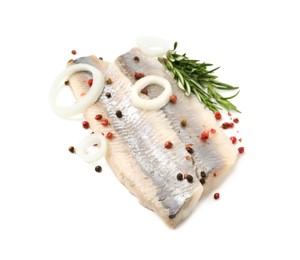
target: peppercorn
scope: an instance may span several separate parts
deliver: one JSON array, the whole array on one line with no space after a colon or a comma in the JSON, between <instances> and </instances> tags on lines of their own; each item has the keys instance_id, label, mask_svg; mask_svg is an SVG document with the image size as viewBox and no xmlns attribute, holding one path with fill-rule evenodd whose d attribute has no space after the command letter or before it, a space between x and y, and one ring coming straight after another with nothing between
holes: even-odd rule
<instances>
[{"instance_id":1,"label":"peppercorn","mask_svg":"<svg viewBox=\"0 0 300 260\"><path fill-rule=\"evenodd\" d=\"M109 123L110 122L106 119L103 119L101 122L101 123L103 126L107 126Z\"/></svg>"},{"instance_id":2,"label":"peppercorn","mask_svg":"<svg viewBox=\"0 0 300 260\"><path fill-rule=\"evenodd\" d=\"M239 146L238 151L240 154L244 153L244 147L240 147Z\"/></svg>"},{"instance_id":3,"label":"peppercorn","mask_svg":"<svg viewBox=\"0 0 300 260\"><path fill-rule=\"evenodd\" d=\"M183 174L182 173L178 173L177 175L177 179L181 181L183 180Z\"/></svg>"},{"instance_id":4,"label":"peppercorn","mask_svg":"<svg viewBox=\"0 0 300 260\"><path fill-rule=\"evenodd\" d=\"M231 125L227 122L225 122L220 126L224 129L228 129L230 126Z\"/></svg>"},{"instance_id":5,"label":"peppercorn","mask_svg":"<svg viewBox=\"0 0 300 260\"><path fill-rule=\"evenodd\" d=\"M148 95L148 91L147 88L143 88L142 90L141 88L141 93L147 95Z\"/></svg>"},{"instance_id":6,"label":"peppercorn","mask_svg":"<svg viewBox=\"0 0 300 260\"><path fill-rule=\"evenodd\" d=\"M122 118L123 115L121 111L119 110L116 111L116 115L118 118Z\"/></svg>"},{"instance_id":7,"label":"peppercorn","mask_svg":"<svg viewBox=\"0 0 300 260\"><path fill-rule=\"evenodd\" d=\"M84 129L88 129L89 127L89 122L85 121L84 122L83 120L82 125Z\"/></svg>"},{"instance_id":8,"label":"peppercorn","mask_svg":"<svg viewBox=\"0 0 300 260\"><path fill-rule=\"evenodd\" d=\"M103 60L103 58L101 57L98 58L99 60Z\"/></svg>"},{"instance_id":9,"label":"peppercorn","mask_svg":"<svg viewBox=\"0 0 300 260\"><path fill-rule=\"evenodd\" d=\"M93 79L89 79L88 81L88 85L91 87L93 84Z\"/></svg>"},{"instance_id":10,"label":"peppercorn","mask_svg":"<svg viewBox=\"0 0 300 260\"><path fill-rule=\"evenodd\" d=\"M229 122L229 126L230 128L234 128L234 123L232 121L230 124Z\"/></svg>"},{"instance_id":11,"label":"peppercorn","mask_svg":"<svg viewBox=\"0 0 300 260\"><path fill-rule=\"evenodd\" d=\"M218 120L220 120L222 117L221 113L217 111L216 113L215 111L215 118Z\"/></svg>"},{"instance_id":12,"label":"peppercorn","mask_svg":"<svg viewBox=\"0 0 300 260\"><path fill-rule=\"evenodd\" d=\"M109 132L108 132L106 136L107 139L111 140L113 137L113 133Z\"/></svg>"},{"instance_id":13,"label":"peppercorn","mask_svg":"<svg viewBox=\"0 0 300 260\"><path fill-rule=\"evenodd\" d=\"M97 114L95 117L95 120L101 120L102 119L102 115L101 114Z\"/></svg>"},{"instance_id":14,"label":"peppercorn","mask_svg":"<svg viewBox=\"0 0 300 260\"><path fill-rule=\"evenodd\" d=\"M181 122L181 126L184 127L187 125L187 120L185 119L184 118Z\"/></svg>"},{"instance_id":15,"label":"peppercorn","mask_svg":"<svg viewBox=\"0 0 300 260\"><path fill-rule=\"evenodd\" d=\"M105 94L107 98L111 98L111 94L112 93L108 92Z\"/></svg>"},{"instance_id":16,"label":"peppercorn","mask_svg":"<svg viewBox=\"0 0 300 260\"><path fill-rule=\"evenodd\" d=\"M206 181L204 180L206 179L201 178L200 181L201 184L204 185Z\"/></svg>"},{"instance_id":17,"label":"peppercorn","mask_svg":"<svg viewBox=\"0 0 300 260\"><path fill-rule=\"evenodd\" d=\"M106 84L110 85L111 83L112 85L112 81L111 78L107 78L106 80Z\"/></svg>"},{"instance_id":18,"label":"peppercorn","mask_svg":"<svg viewBox=\"0 0 300 260\"><path fill-rule=\"evenodd\" d=\"M206 130L201 133L201 138L199 138L203 141L207 140L209 137L209 131Z\"/></svg>"},{"instance_id":19,"label":"peppercorn","mask_svg":"<svg viewBox=\"0 0 300 260\"><path fill-rule=\"evenodd\" d=\"M69 85L69 80L67 80L63 83L66 85Z\"/></svg>"},{"instance_id":20,"label":"peppercorn","mask_svg":"<svg viewBox=\"0 0 300 260\"><path fill-rule=\"evenodd\" d=\"M72 146L70 146L68 150L69 150L70 153L75 153L75 148Z\"/></svg>"},{"instance_id":21,"label":"peppercorn","mask_svg":"<svg viewBox=\"0 0 300 260\"><path fill-rule=\"evenodd\" d=\"M213 135L214 134L216 133L216 130L213 128L211 128L210 131Z\"/></svg>"},{"instance_id":22,"label":"peppercorn","mask_svg":"<svg viewBox=\"0 0 300 260\"><path fill-rule=\"evenodd\" d=\"M186 146L186 151L191 154L195 153L194 152L193 148L189 147L191 146Z\"/></svg>"},{"instance_id":23,"label":"peppercorn","mask_svg":"<svg viewBox=\"0 0 300 260\"><path fill-rule=\"evenodd\" d=\"M234 118L233 121L235 123L239 123L239 119L238 118Z\"/></svg>"},{"instance_id":24,"label":"peppercorn","mask_svg":"<svg viewBox=\"0 0 300 260\"><path fill-rule=\"evenodd\" d=\"M71 52L74 56L75 55L77 54L76 50L72 50Z\"/></svg>"},{"instance_id":25,"label":"peppercorn","mask_svg":"<svg viewBox=\"0 0 300 260\"><path fill-rule=\"evenodd\" d=\"M136 56L132 59L137 63L140 61L139 57Z\"/></svg>"},{"instance_id":26,"label":"peppercorn","mask_svg":"<svg viewBox=\"0 0 300 260\"><path fill-rule=\"evenodd\" d=\"M200 173L202 178L206 178L207 176L205 172L204 171L200 171L202 172Z\"/></svg>"},{"instance_id":27,"label":"peppercorn","mask_svg":"<svg viewBox=\"0 0 300 260\"><path fill-rule=\"evenodd\" d=\"M220 194L219 193L215 193L214 196L215 201L216 200L220 198Z\"/></svg>"},{"instance_id":28,"label":"peppercorn","mask_svg":"<svg viewBox=\"0 0 300 260\"><path fill-rule=\"evenodd\" d=\"M134 76L136 80L138 80L144 77L146 75L142 74L144 73L134 72Z\"/></svg>"},{"instance_id":29,"label":"peppercorn","mask_svg":"<svg viewBox=\"0 0 300 260\"><path fill-rule=\"evenodd\" d=\"M193 181L193 176L191 175L187 175L187 178L186 178L189 183L192 183Z\"/></svg>"},{"instance_id":30,"label":"peppercorn","mask_svg":"<svg viewBox=\"0 0 300 260\"><path fill-rule=\"evenodd\" d=\"M95 171L99 173L102 171L102 167L99 165L98 165L95 167Z\"/></svg>"},{"instance_id":31,"label":"peppercorn","mask_svg":"<svg viewBox=\"0 0 300 260\"><path fill-rule=\"evenodd\" d=\"M170 102L172 103L176 103L177 99L177 96L176 95L172 95L170 98Z\"/></svg>"},{"instance_id":32,"label":"peppercorn","mask_svg":"<svg viewBox=\"0 0 300 260\"><path fill-rule=\"evenodd\" d=\"M230 137L231 142L232 140L232 144L235 144L237 140L238 139L234 136L232 136L233 137Z\"/></svg>"},{"instance_id":33,"label":"peppercorn","mask_svg":"<svg viewBox=\"0 0 300 260\"><path fill-rule=\"evenodd\" d=\"M170 141L166 141L164 147L167 149L171 149L173 147L173 143Z\"/></svg>"}]
</instances>

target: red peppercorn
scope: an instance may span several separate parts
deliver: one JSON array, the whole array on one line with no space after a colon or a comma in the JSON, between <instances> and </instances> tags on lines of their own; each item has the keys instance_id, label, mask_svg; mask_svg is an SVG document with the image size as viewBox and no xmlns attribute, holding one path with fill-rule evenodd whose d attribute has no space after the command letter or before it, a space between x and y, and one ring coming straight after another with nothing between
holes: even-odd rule
<instances>
[{"instance_id":1,"label":"red peppercorn","mask_svg":"<svg viewBox=\"0 0 300 260\"><path fill-rule=\"evenodd\" d=\"M215 193L214 196L215 201L216 200L220 198L220 194L219 193Z\"/></svg>"},{"instance_id":2,"label":"red peppercorn","mask_svg":"<svg viewBox=\"0 0 300 260\"><path fill-rule=\"evenodd\" d=\"M109 132L108 132L106 136L106 138L110 140L111 139L113 138L113 133Z\"/></svg>"},{"instance_id":3,"label":"red peppercorn","mask_svg":"<svg viewBox=\"0 0 300 260\"><path fill-rule=\"evenodd\" d=\"M110 122L106 119L103 119L101 122L101 123L103 126L107 126L109 123Z\"/></svg>"},{"instance_id":4,"label":"red peppercorn","mask_svg":"<svg viewBox=\"0 0 300 260\"><path fill-rule=\"evenodd\" d=\"M95 120L101 120L102 119L102 115L101 114L97 114L95 117Z\"/></svg>"},{"instance_id":5,"label":"red peppercorn","mask_svg":"<svg viewBox=\"0 0 300 260\"><path fill-rule=\"evenodd\" d=\"M217 173L215 171L213 174L213 177L216 177L217 175Z\"/></svg>"},{"instance_id":6,"label":"red peppercorn","mask_svg":"<svg viewBox=\"0 0 300 260\"><path fill-rule=\"evenodd\" d=\"M142 94L148 95L148 91L147 88L143 88L141 91Z\"/></svg>"},{"instance_id":7,"label":"red peppercorn","mask_svg":"<svg viewBox=\"0 0 300 260\"><path fill-rule=\"evenodd\" d=\"M203 141L207 140L209 137L209 131L206 130L202 132L201 135L200 139Z\"/></svg>"},{"instance_id":8,"label":"red peppercorn","mask_svg":"<svg viewBox=\"0 0 300 260\"><path fill-rule=\"evenodd\" d=\"M76 50L72 50L71 52L74 56L75 55L77 54Z\"/></svg>"},{"instance_id":9,"label":"red peppercorn","mask_svg":"<svg viewBox=\"0 0 300 260\"><path fill-rule=\"evenodd\" d=\"M172 103L176 103L177 99L177 96L176 95L172 95L170 98L170 102Z\"/></svg>"},{"instance_id":10,"label":"red peppercorn","mask_svg":"<svg viewBox=\"0 0 300 260\"><path fill-rule=\"evenodd\" d=\"M233 121L235 123L239 123L239 119L238 118L234 118Z\"/></svg>"},{"instance_id":11,"label":"red peppercorn","mask_svg":"<svg viewBox=\"0 0 300 260\"><path fill-rule=\"evenodd\" d=\"M135 72L134 75L135 79L138 80L144 77L145 75L143 73Z\"/></svg>"},{"instance_id":12,"label":"red peppercorn","mask_svg":"<svg viewBox=\"0 0 300 260\"><path fill-rule=\"evenodd\" d=\"M173 143L171 141L167 141L167 143L166 141L164 147L167 149L171 149L173 147Z\"/></svg>"},{"instance_id":13,"label":"red peppercorn","mask_svg":"<svg viewBox=\"0 0 300 260\"><path fill-rule=\"evenodd\" d=\"M84 129L88 129L89 127L89 122L85 121L84 122L83 120L82 125Z\"/></svg>"},{"instance_id":14,"label":"red peppercorn","mask_svg":"<svg viewBox=\"0 0 300 260\"><path fill-rule=\"evenodd\" d=\"M93 79L89 79L88 81L88 85L91 87L93 84Z\"/></svg>"},{"instance_id":15,"label":"red peppercorn","mask_svg":"<svg viewBox=\"0 0 300 260\"><path fill-rule=\"evenodd\" d=\"M213 134L217 133L215 132L217 131L213 128L209 130L211 131L210 132Z\"/></svg>"},{"instance_id":16,"label":"red peppercorn","mask_svg":"<svg viewBox=\"0 0 300 260\"><path fill-rule=\"evenodd\" d=\"M231 125L227 122L225 122L220 126L224 129L228 129L230 126Z\"/></svg>"},{"instance_id":17,"label":"red peppercorn","mask_svg":"<svg viewBox=\"0 0 300 260\"><path fill-rule=\"evenodd\" d=\"M244 147L240 147L239 146L238 151L240 154L244 153Z\"/></svg>"},{"instance_id":18,"label":"red peppercorn","mask_svg":"<svg viewBox=\"0 0 300 260\"><path fill-rule=\"evenodd\" d=\"M220 120L222 117L221 113L218 111L216 112L215 113L215 118L218 120Z\"/></svg>"},{"instance_id":19,"label":"red peppercorn","mask_svg":"<svg viewBox=\"0 0 300 260\"><path fill-rule=\"evenodd\" d=\"M230 122L229 125L230 128L234 128L234 123L232 122Z\"/></svg>"},{"instance_id":20,"label":"red peppercorn","mask_svg":"<svg viewBox=\"0 0 300 260\"><path fill-rule=\"evenodd\" d=\"M235 136L231 136L230 139L233 144L237 143L236 142L236 137Z\"/></svg>"}]
</instances>

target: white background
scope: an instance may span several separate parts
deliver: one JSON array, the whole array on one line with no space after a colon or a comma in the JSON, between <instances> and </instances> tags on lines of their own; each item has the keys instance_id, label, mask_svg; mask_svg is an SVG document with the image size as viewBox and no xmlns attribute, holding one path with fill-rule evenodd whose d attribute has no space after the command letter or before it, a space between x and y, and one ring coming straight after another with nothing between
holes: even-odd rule
<instances>
[{"instance_id":1,"label":"white background","mask_svg":"<svg viewBox=\"0 0 300 260\"><path fill-rule=\"evenodd\" d=\"M299 131L297 125L299 114L299 27L300 23L298 1L155 1L65 1L61 3L30 1L3 1L0 5L0 25L1 31L0 52L1 62L0 97L1 119L0 152L0 259L228 259L299 259L300 220L299 207ZM53 116L48 103L48 93L57 74L64 69L67 60L73 57L70 52L75 48L80 56L94 54L110 61L135 46L135 38L143 35L161 36L171 43L179 41L178 52L187 52L189 57L200 59L222 67L217 73L222 81L240 86L241 92L234 101L242 111L239 126L246 152L238 161L230 177L218 190L222 198L217 202L211 196L201 201L189 219L175 230L169 229L156 215L139 205L136 199L120 184L104 161L98 162L104 167L101 174L95 173L92 167L67 151L70 145L75 145L89 132L81 128L81 121L66 121Z\"/></svg>"}]
</instances>

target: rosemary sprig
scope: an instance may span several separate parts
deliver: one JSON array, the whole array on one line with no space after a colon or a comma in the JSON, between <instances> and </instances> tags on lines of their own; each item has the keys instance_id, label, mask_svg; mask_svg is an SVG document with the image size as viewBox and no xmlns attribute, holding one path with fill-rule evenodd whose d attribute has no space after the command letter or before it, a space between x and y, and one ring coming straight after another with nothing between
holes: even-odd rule
<instances>
[{"instance_id":1,"label":"rosemary sprig","mask_svg":"<svg viewBox=\"0 0 300 260\"><path fill-rule=\"evenodd\" d=\"M210 70L207 68L213 65L205 62L201 63L197 60L191 60L186 57L186 54L180 55L176 53L177 42L175 42L173 50L169 50L167 53L166 58L162 57L158 58L161 63L170 71L177 82L179 88L183 90L188 97L193 93L195 94L201 103L202 103L211 110L215 112L223 108L229 111L232 110L240 112L235 105L228 101L238 95L239 91L233 95L228 97L224 97L217 91L220 90L222 91L227 90L235 90L239 87L234 87L228 84L223 83L216 80L218 76L212 75L219 67Z\"/></svg>"}]
</instances>

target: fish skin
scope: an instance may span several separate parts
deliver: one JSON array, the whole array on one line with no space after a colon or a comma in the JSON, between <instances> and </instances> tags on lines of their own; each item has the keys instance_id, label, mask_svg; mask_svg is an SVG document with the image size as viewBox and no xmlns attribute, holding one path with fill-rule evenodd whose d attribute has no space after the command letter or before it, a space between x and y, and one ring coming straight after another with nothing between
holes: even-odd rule
<instances>
[{"instance_id":1,"label":"fish skin","mask_svg":"<svg viewBox=\"0 0 300 260\"><path fill-rule=\"evenodd\" d=\"M85 116L89 122L91 127L94 132L104 133L110 131L114 133L114 138L108 142L108 151L106 158L112 169L118 178L140 201L145 206L155 211L169 226L174 227L189 215L192 210L196 205L202 193L203 189L202 185L197 181L189 184L186 180L178 181L176 176L178 172L187 173L192 175L196 180L196 168L191 161L184 160L188 154L184 145L172 128L167 119L162 111L143 111L132 106L130 99L130 92L133 84L123 75L115 64L109 64L98 59L94 56L77 59L74 63L85 63L96 67L103 73L105 77L112 79L112 84L106 86L98 102L93 105L86 111ZM82 93L86 93L89 87L86 84L91 75L88 73L83 72L74 74L70 79L70 85L76 98L79 99ZM103 127L100 122L94 119L95 115L99 113L108 118L111 124L107 127ZM164 141L171 140L174 145L172 149L168 150L164 148ZM123 114L122 119L117 118L115 114L116 110L121 110ZM104 93L111 92L111 98L108 99Z\"/></svg>"},{"instance_id":2,"label":"fish skin","mask_svg":"<svg viewBox=\"0 0 300 260\"><path fill-rule=\"evenodd\" d=\"M176 82L171 75L156 58L145 55L137 48L133 49L117 58L115 62L122 72L130 79L132 83L136 82L134 72L142 73L146 76L151 75L155 75L163 77L169 80L171 84L173 92L177 97L176 104L169 103L165 106L162 109L176 133L177 132L179 137L186 145L191 144L194 151L192 157L198 170L197 177L201 178L200 172L203 171L207 174L206 184L204 186L204 194L207 195L210 191L218 186L227 177L229 170L234 164L236 159L237 151L222 131L216 121L212 112L204 107L193 94L188 98L178 86ZM210 134L210 138L204 142L200 141L199 137L204 130L216 129L216 134ZM150 85L148 95L154 97L160 94L162 90ZM183 128L181 125L181 119L187 119L187 126ZM134 57L139 57L139 62L134 61ZM213 173L219 178L213 178Z\"/></svg>"}]
</instances>

